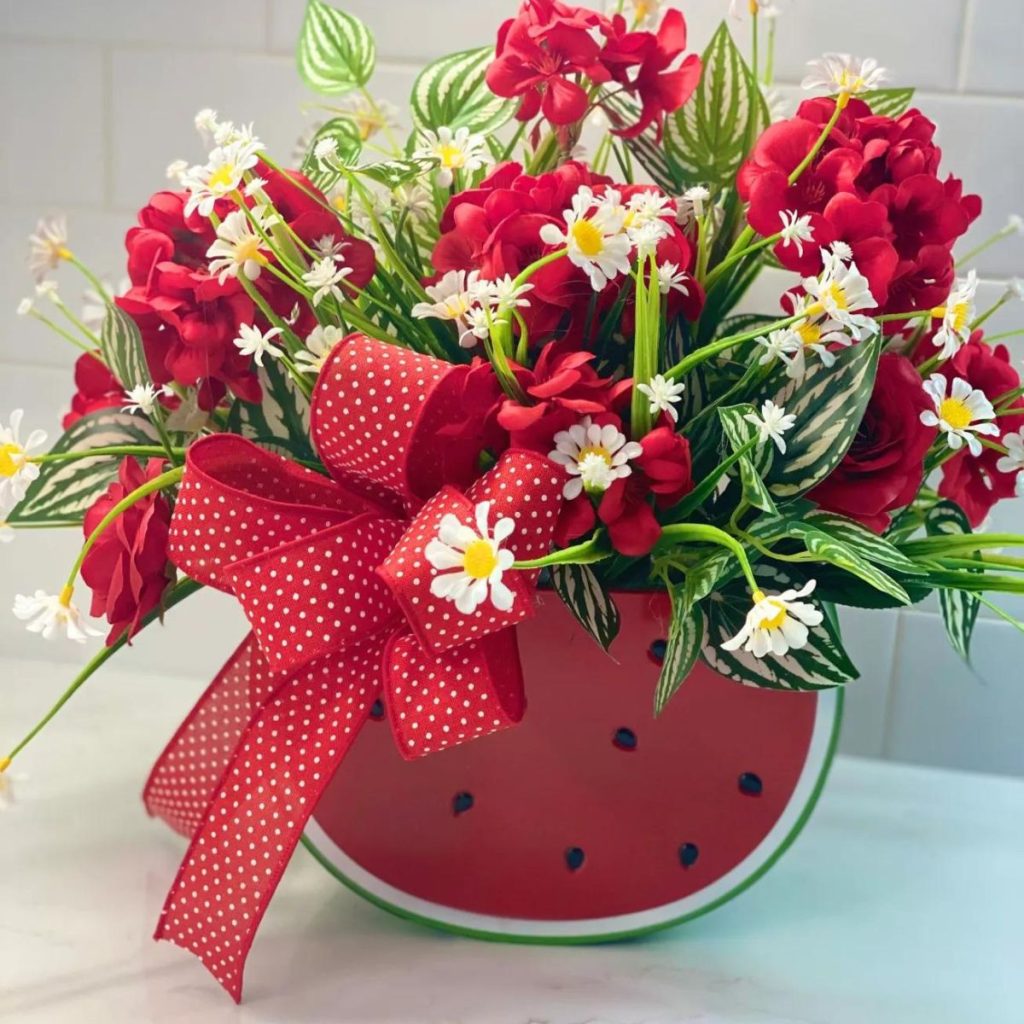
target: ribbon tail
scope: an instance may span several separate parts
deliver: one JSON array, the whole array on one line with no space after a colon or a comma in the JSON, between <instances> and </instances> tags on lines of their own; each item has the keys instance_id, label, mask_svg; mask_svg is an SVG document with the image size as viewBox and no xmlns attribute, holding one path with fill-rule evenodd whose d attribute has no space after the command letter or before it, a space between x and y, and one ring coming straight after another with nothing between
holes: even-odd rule
<instances>
[{"instance_id":1,"label":"ribbon tail","mask_svg":"<svg viewBox=\"0 0 1024 1024\"><path fill-rule=\"evenodd\" d=\"M388 636L384 634L343 652L318 659L286 678L248 723L197 828L165 902L154 938L168 940L195 954L235 1001L240 1002L245 962L258 926L319 798L360 730L380 689L380 664Z\"/></svg>"},{"instance_id":2,"label":"ribbon tail","mask_svg":"<svg viewBox=\"0 0 1024 1024\"><path fill-rule=\"evenodd\" d=\"M278 683L272 676L251 631L236 649L198 700L155 762L143 791L143 800L149 815L161 818L175 832L190 838L203 820L209 803L256 707L265 701Z\"/></svg>"}]
</instances>

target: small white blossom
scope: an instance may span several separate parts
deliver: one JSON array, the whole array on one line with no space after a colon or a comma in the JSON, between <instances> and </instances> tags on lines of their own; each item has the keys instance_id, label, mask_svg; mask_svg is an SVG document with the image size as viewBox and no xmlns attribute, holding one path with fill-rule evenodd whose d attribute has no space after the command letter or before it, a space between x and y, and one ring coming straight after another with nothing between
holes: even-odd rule
<instances>
[{"instance_id":1,"label":"small white blossom","mask_svg":"<svg viewBox=\"0 0 1024 1024\"><path fill-rule=\"evenodd\" d=\"M331 325L318 325L310 333L305 340L306 350L296 353L294 360L301 372L318 375L322 369L331 353L335 348L346 336L345 332L339 327Z\"/></svg>"},{"instance_id":2,"label":"small white blossom","mask_svg":"<svg viewBox=\"0 0 1024 1024\"><path fill-rule=\"evenodd\" d=\"M951 359L969 339L971 332L971 325L975 315L975 295L978 284L976 272L972 269L966 278L957 281L945 303L932 309L931 316L943 320L932 339L933 345L939 349L939 354L942 359Z\"/></svg>"},{"instance_id":3,"label":"small white blossom","mask_svg":"<svg viewBox=\"0 0 1024 1024\"><path fill-rule=\"evenodd\" d=\"M60 633L76 643L84 643L87 638L102 635L85 621L77 608L70 600L70 594L67 589L59 595L50 595L39 589L32 595L16 595L13 611L18 619L26 622L28 631L41 634L45 640Z\"/></svg>"},{"instance_id":4,"label":"small white blossom","mask_svg":"<svg viewBox=\"0 0 1024 1024\"><path fill-rule=\"evenodd\" d=\"M455 173L460 170L471 172L485 166L486 141L483 135L470 133L469 128L461 127L454 131L446 126L440 126L436 133L427 129L421 131L420 145L412 154L413 159L430 160L438 165L436 183L445 189L452 185Z\"/></svg>"},{"instance_id":5,"label":"small white blossom","mask_svg":"<svg viewBox=\"0 0 1024 1024\"><path fill-rule=\"evenodd\" d=\"M279 358L284 354L282 349L272 343L273 338L281 334L283 330L277 326L262 332L254 325L241 324L239 328L239 336L233 340L233 344L243 355L253 357L257 365L262 368L264 356L269 356L275 359Z\"/></svg>"},{"instance_id":6,"label":"small white blossom","mask_svg":"<svg viewBox=\"0 0 1024 1024\"><path fill-rule=\"evenodd\" d=\"M766 365L777 359L781 361L789 367L795 354L802 351L803 343L799 335L789 327L772 331L766 336L760 336L755 339L755 343L761 346L764 350L758 360L759 365Z\"/></svg>"},{"instance_id":7,"label":"small white blossom","mask_svg":"<svg viewBox=\"0 0 1024 1024\"><path fill-rule=\"evenodd\" d=\"M332 136L327 136L317 141L314 147L313 155L323 169L328 169L333 166L337 159L338 142L336 138Z\"/></svg>"},{"instance_id":8,"label":"small white blossom","mask_svg":"<svg viewBox=\"0 0 1024 1024\"><path fill-rule=\"evenodd\" d=\"M656 374L649 383L641 383L637 385L637 389L648 398L650 403L649 410L652 415L663 412L667 414L673 422L678 422L679 412L674 406L681 401L685 388L685 384L667 379L662 374Z\"/></svg>"},{"instance_id":9,"label":"small white blossom","mask_svg":"<svg viewBox=\"0 0 1024 1024\"><path fill-rule=\"evenodd\" d=\"M509 611L514 603L514 593L502 580L503 574L511 568L515 560L513 552L501 546L515 529L514 520L503 517L496 520L492 532L488 520L493 502L485 501L477 504L474 511L475 529L460 522L451 512L442 518L437 536L426 545L423 555L438 574L431 579L430 591L433 596L452 601L461 614L470 615L489 597L492 605L499 611Z\"/></svg>"},{"instance_id":10,"label":"small white blossom","mask_svg":"<svg viewBox=\"0 0 1024 1024\"><path fill-rule=\"evenodd\" d=\"M825 53L822 58L809 61L807 65L810 70L801 83L804 89L813 90L821 89L830 92L834 92L845 98L870 90L876 89L887 79L887 72L873 58L861 59L848 54L836 53Z\"/></svg>"},{"instance_id":11,"label":"small white blossom","mask_svg":"<svg viewBox=\"0 0 1024 1024\"><path fill-rule=\"evenodd\" d=\"M780 211L780 217L783 225L780 233L783 245L795 245L799 256L803 257L803 242L813 242L813 229L811 225L811 218L809 214L801 216L797 211Z\"/></svg>"},{"instance_id":12,"label":"small white blossom","mask_svg":"<svg viewBox=\"0 0 1024 1024\"><path fill-rule=\"evenodd\" d=\"M524 296L535 287L528 282L517 285L511 275L507 274L502 277L492 280L480 280L477 294L479 299L493 307L498 314L504 313L515 308L528 308L531 302Z\"/></svg>"},{"instance_id":13,"label":"small white blossom","mask_svg":"<svg viewBox=\"0 0 1024 1024\"><path fill-rule=\"evenodd\" d=\"M392 194L394 206L399 214L405 213L415 222L422 224L432 220L435 215L432 197L429 191L420 184L413 183L401 185L395 188Z\"/></svg>"},{"instance_id":14,"label":"small white blossom","mask_svg":"<svg viewBox=\"0 0 1024 1024\"><path fill-rule=\"evenodd\" d=\"M555 446L548 456L552 461L564 466L570 478L563 487L563 496L571 501L585 491L592 495L602 494L615 480L631 475L629 461L641 455L643 450L639 443L630 441L612 424L602 426L594 423L589 415L567 430L556 433L553 439Z\"/></svg>"},{"instance_id":15,"label":"small white blossom","mask_svg":"<svg viewBox=\"0 0 1024 1024\"><path fill-rule=\"evenodd\" d=\"M710 198L710 192L708 188L701 185L696 185L683 192L683 199L692 213L693 218L699 220L703 219L705 211L705 207Z\"/></svg>"},{"instance_id":16,"label":"small white blossom","mask_svg":"<svg viewBox=\"0 0 1024 1024\"><path fill-rule=\"evenodd\" d=\"M1003 301L1012 301L1010 300L1024 301L1024 280L1017 277L1010 279L1007 283L1006 291L1004 292Z\"/></svg>"},{"instance_id":17,"label":"small white blossom","mask_svg":"<svg viewBox=\"0 0 1024 1024\"><path fill-rule=\"evenodd\" d=\"M340 285L352 272L351 268L339 265L335 257L327 256L316 261L310 269L302 275L302 282L313 290L312 302L315 307L329 295L333 296L341 302L345 297Z\"/></svg>"},{"instance_id":18,"label":"small white blossom","mask_svg":"<svg viewBox=\"0 0 1024 1024\"><path fill-rule=\"evenodd\" d=\"M831 243L830 249L833 255L843 262L850 262L853 258L853 250L847 243L841 240L837 240Z\"/></svg>"},{"instance_id":19,"label":"small white blossom","mask_svg":"<svg viewBox=\"0 0 1024 1024\"><path fill-rule=\"evenodd\" d=\"M20 430L24 412L20 409L12 411L8 427L0 426L0 518L5 518L15 505L23 499L30 483L39 476L39 466L30 460L30 453L45 444L47 435L41 430L33 430L23 444L20 438Z\"/></svg>"},{"instance_id":20,"label":"small white blossom","mask_svg":"<svg viewBox=\"0 0 1024 1024\"><path fill-rule=\"evenodd\" d=\"M216 228L217 237L205 254L210 259L209 272L217 277L221 285L229 278L237 278L240 272L249 281L258 279L264 266L269 262L266 254L270 250L243 210L233 210ZM254 214L264 231L270 225L268 220Z\"/></svg>"},{"instance_id":21,"label":"small white blossom","mask_svg":"<svg viewBox=\"0 0 1024 1024\"><path fill-rule=\"evenodd\" d=\"M823 622L823 613L815 606L799 599L810 595L815 589L816 581L810 579L800 590L790 589L776 595L768 595L759 590L752 595L754 604L738 634L721 644L723 649L732 651L741 648L760 659L770 654L781 657L791 650L798 650L806 646L809 635L809 627L816 627Z\"/></svg>"},{"instance_id":22,"label":"small white blossom","mask_svg":"<svg viewBox=\"0 0 1024 1024\"><path fill-rule=\"evenodd\" d=\"M685 282L687 278L686 273L679 268L678 264L671 262L666 262L657 266L659 293L666 296L672 291L676 291L685 296L689 295L689 289Z\"/></svg>"},{"instance_id":23,"label":"small white blossom","mask_svg":"<svg viewBox=\"0 0 1024 1024\"><path fill-rule=\"evenodd\" d=\"M801 282L806 292L814 301L806 308L809 318L825 314L848 330L856 340L862 340L879 330L876 322L870 317L856 312L862 309L874 308L877 304L871 293L868 281L859 271L855 263L847 263L836 253L822 249L823 270L818 277L804 277Z\"/></svg>"},{"instance_id":24,"label":"small white blossom","mask_svg":"<svg viewBox=\"0 0 1024 1024\"><path fill-rule=\"evenodd\" d=\"M343 252L350 244L346 241L341 241L334 235L328 234L319 237L313 241L312 246L320 258L329 257L339 262L343 262Z\"/></svg>"},{"instance_id":25,"label":"small white blossom","mask_svg":"<svg viewBox=\"0 0 1024 1024\"><path fill-rule=\"evenodd\" d=\"M183 159L177 159L168 164L165 171L165 175L168 180L179 186L183 186L185 176L189 168L189 162Z\"/></svg>"},{"instance_id":26,"label":"small white blossom","mask_svg":"<svg viewBox=\"0 0 1024 1024\"><path fill-rule=\"evenodd\" d=\"M671 234L671 227L663 220L650 220L627 228L627 238L636 251L636 258L641 262L656 252L658 244Z\"/></svg>"},{"instance_id":27,"label":"small white blossom","mask_svg":"<svg viewBox=\"0 0 1024 1024\"><path fill-rule=\"evenodd\" d=\"M18 316L26 316L33 312L34 305L31 299L27 297L20 300L16 308L16 312Z\"/></svg>"},{"instance_id":28,"label":"small white blossom","mask_svg":"<svg viewBox=\"0 0 1024 1024\"><path fill-rule=\"evenodd\" d=\"M257 140L249 141L238 140L216 148L210 153L208 163L191 167L184 175L182 184L191 193L184 209L186 216L197 209L202 216L209 217L214 210L217 200L229 195L241 187L244 173L257 165L260 145Z\"/></svg>"},{"instance_id":29,"label":"small white blossom","mask_svg":"<svg viewBox=\"0 0 1024 1024\"><path fill-rule=\"evenodd\" d=\"M29 267L37 281L41 281L48 272L56 268L61 261L70 259L72 255L67 246L68 238L66 219L62 216L39 219L34 234L29 236L30 249Z\"/></svg>"},{"instance_id":30,"label":"small white blossom","mask_svg":"<svg viewBox=\"0 0 1024 1024\"><path fill-rule=\"evenodd\" d=\"M773 400L765 400L762 405L760 415L753 413L748 414L743 418L757 428L759 437L758 443L763 445L770 439L776 446L781 454L786 452L786 444L783 435L796 424L796 416L786 413L784 408L777 405Z\"/></svg>"},{"instance_id":31,"label":"small white blossom","mask_svg":"<svg viewBox=\"0 0 1024 1024\"><path fill-rule=\"evenodd\" d=\"M211 108L204 108L197 112L194 118L194 125L203 142L207 146L213 146L215 137L220 129L220 123L217 117L217 112Z\"/></svg>"},{"instance_id":32,"label":"small white blossom","mask_svg":"<svg viewBox=\"0 0 1024 1024\"><path fill-rule=\"evenodd\" d=\"M122 411L133 413L140 412L147 416L151 416L154 412L160 397L172 395L173 391L166 385L158 388L151 383L137 385L130 389L125 389L124 396L127 400L127 404L122 407Z\"/></svg>"},{"instance_id":33,"label":"small white blossom","mask_svg":"<svg viewBox=\"0 0 1024 1024\"><path fill-rule=\"evenodd\" d=\"M58 283L53 280L50 279L39 282L35 287L35 295L40 298L45 298L54 303L59 303L59 290Z\"/></svg>"},{"instance_id":34,"label":"small white blossom","mask_svg":"<svg viewBox=\"0 0 1024 1024\"><path fill-rule=\"evenodd\" d=\"M1004 229L1007 233L1018 234L1024 234L1024 218L1020 214L1011 213L1008 217L1007 223Z\"/></svg>"},{"instance_id":35,"label":"small white blossom","mask_svg":"<svg viewBox=\"0 0 1024 1024\"><path fill-rule=\"evenodd\" d=\"M1024 426L1014 432L1005 434L1001 440L1007 450L1007 454L999 458L996 464L997 469L1004 473L1016 473L1015 492L1018 497L1024 496Z\"/></svg>"},{"instance_id":36,"label":"small white blossom","mask_svg":"<svg viewBox=\"0 0 1024 1024\"><path fill-rule=\"evenodd\" d=\"M924 425L937 427L945 433L948 446L955 451L966 443L971 454L978 457L982 451L982 445L977 435L999 435L999 429L995 422L995 412L989 400L981 390L973 389L967 381L961 378L954 378L947 397L947 378L941 374L932 374L923 386L934 403L934 410L921 411L920 420Z\"/></svg>"},{"instance_id":37,"label":"small white blossom","mask_svg":"<svg viewBox=\"0 0 1024 1024\"><path fill-rule=\"evenodd\" d=\"M418 319L435 318L454 322L462 335L469 329L468 318L471 311L479 304L480 286L478 271L450 270L443 275L435 284L426 286L425 291L432 302L419 302L412 307L411 314Z\"/></svg>"}]
</instances>

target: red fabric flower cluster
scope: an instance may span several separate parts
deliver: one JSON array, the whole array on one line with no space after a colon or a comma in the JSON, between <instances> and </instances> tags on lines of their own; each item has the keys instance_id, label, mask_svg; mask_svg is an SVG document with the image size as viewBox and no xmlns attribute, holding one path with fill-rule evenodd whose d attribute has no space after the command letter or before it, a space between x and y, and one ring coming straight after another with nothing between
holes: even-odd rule
<instances>
[{"instance_id":1,"label":"red fabric flower cluster","mask_svg":"<svg viewBox=\"0 0 1024 1024\"><path fill-rule=\"evenodd\" d=\"M210 221L196 213L184 215L187 193L165 191L154 194L138 216L139 225L127 232L128 272L133 287L116 301L139 325L149 367L155 384L173 382L186 387L198 387L200 407L211 410L229 390L247 402L261 401L261 391L250 357L242 355L233 344L242 324L268 326L257 313L256 306L237 279L229 277L221 284L208 270L207 251L217 235ZM353 271L346 283L362 288L376 269L371 245L348 235L319 192L298 172L288 172L288 176L260 166L259 174L267 180L266 191L284 220L308 245L327 236L344 245L343 258ZM295 303L295 293L267 273L254 283L278 315L289 316ZM309 310L295 328L301 333L315 326ZM231 209L224 201L217 208L221 218Z\"/></svg>"},{"instance_id":2,"label":"red fabric flower cluster","mask_svg":"<svg viewBox=\"0 0 1024 1024\"><path fill-rule=\"evenodd\" d=\"M748 218L752 227L767 237L780 232L783 210L811 216L813 243L802 245L779 243L774 251L786 268L812 275L821 269L820 249L840 239L852 248L854 261L870 283L871 292L883 312L930 308L943 303L954 281L953 245L982 210L979 196L964 194L959 178L939 179L940 149L933 143L935 124L915 109L895 118L873 114L864 101L852 99L817 155L792 186L787 179L808 155L834 110L833 99L822 98L803 101L794 118L774 123L761 135L738 175L739 195L750 203Z\"/></svg>"},{"instance_id":3,"label":"red fabric flower cluster","mask_svg":"<svg viewBox=\"0 0 1024 1024\"><path fill-rule=\"evenodd\" d=\"M653 186L622 185L594 172L581 162L569 161L551 172L536 176L524 173L518 162L500 163L477 187L458 194L449 201L440 224L441 236L432 253L432 264L440 274L450 270L478 270L483 278L492 280L507 274L514 276L554 247L544 245L539 234L545 224L564 226L563 215L580 186L588 186L600 197L609 187L617 189L625 203L637 191L659 191ZM530 306L521 310L534 346L556 335L584 343L591 297L594 293L585 272L564 258L542 268L531 277ZM670 235L657 244L657 265L673 263L687 275L692 269L695 251L680 228L672 222ZM673 289L668 295L669 317L681 314L692 320L699 315L704 295L694 279L685 278L686 295ZM589 326L596 331L603 313L613 307L623 284L614 280L601 293ZM623 315L626 328L630 322L633 291Z\"/></svg>"},{"instance_id":4,"label":"red fabric flower cluster","mask_svg":"<svg viewBox=\"0 0 1024 1024\"><path fill-rule=\"evenodd\" d=\"M92 591L91 616L106 618L112 627L106 641L109 646L127 632L129 639L137 632L144 617L159 605L165 591L174 579L174 571L168 560L168 534L172 508L162 493L156 492L138 501L123 513L101 534L83 562L81 576ZM126 496L163 472L162 460L150 458L144 469L134 458L125 458L119 468L118 477L87 511L83 523L84 536L89 537L104 517Z\"/></svg>"},{"instance_id":5,"label":"red fabric flower cluster","mask_svg":"<svg viewBox=\"0 0 1024 1024\"><path fill-rule=\"evenodd\" d=\"M495 59L487 71L487 84L497 96L519 98L518 119L528 122L540 112L556 127L576 123L584 117L591 101L584 83L601 84L614 82L620 90L634 96L642 106L636 123L616 132L630 138L654 124L660 139L664 117L684 104L696 88L701 72L700 58L693 54L683 57L686 46L686 24L680 11L668 10L657 33L630 30L622 14L609 18L593 10L566 5L558 0L524 0L515 18L507 20L499 29Z\"/></svg>"},{"instance_id":6,"label":"red fabric flower cluster","mask_svg":"<svg viewBox=\"0 0 1024 1024\"><path fill-rule=\"evenodd\" d=\"M62 424L64 430L68 429L85 415L105 409L123 406L126 401L124 390L97 353L83 353L76 361L74 371L76 392L72 399L70 411L63 417Z\"/></svg>"}]
</instances>

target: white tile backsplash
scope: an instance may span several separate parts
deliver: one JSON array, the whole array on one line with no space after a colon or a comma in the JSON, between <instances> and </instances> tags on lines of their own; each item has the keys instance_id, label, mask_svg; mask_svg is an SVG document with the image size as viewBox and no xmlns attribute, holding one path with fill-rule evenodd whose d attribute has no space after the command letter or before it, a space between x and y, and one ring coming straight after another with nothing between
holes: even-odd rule
<instances>
[{"instance_id":1,"label":"white tile backsplash","mask_svg":"<svg viewBox=\"0 0 1024 1024\"><path fill-rule=\"evenodd\" d=\"M12 311L30 289L24 240L41 213L60 208L68 213L74 248L99 272L117 277L123 265L123 237L139 204L165 184L164 169L171 159L200 157L191 118L199 107L214 106L227 118L255 122L258 132L284 160L310 123L329 115L300 82L292 60L305 0L224 0L213 6L189 0L169 4L158 0L5 0L0 5L0 132L0 331L0 414L25 405L29 422L55 432L70 397L73 350ZM964 252L1024 209L1020 172L1024 162L1024 79L1020 47L1024 6L1015 0L782 0L776 65L784 99L791 110L803 95L797 86L807 60L831 48L875 57L891 71L893 85L918 85L917 105L939 124L944 168L985 197L985 214L960 249ZM1019 664L1024 638L983 610L975 642L975 666L969 669L948 649L933 602L899 614L843 610L844 632L863 677L849 687L842 748L855 753L1024 774L1019 735L1024 696L1005 666ZM515 1L337 0L372 27L379 46L373 92L404 109L421 63L457 48L488 44ZM205 592L170 613L172 629L148 631L132 654L141 675L156 669L210 676L245 626L231 599ZM25 532L3 549L0 576L0 651L19 656L83 660L74 645L45 645L2 612L19 589L58 586L79 542L75 533ZM1024 272L1024 238L1013 238L979 258L981 307L997 299L1010 276ZM683 0L692 50L701 50L727 11L727 0ZM745 301L748 307L771 313L792 276L768 272ZM1000 505L992 529L1024 531L1024 501ZM991 319L992 332L1024 327L1024 307L1014 303ZM63 267L60 286L68 301L77 306L82 283ZM740 45L747 46L749 20L731 23ZM1010 341L1015 360L1024 359L1024 337ZM1000 602L1024 616L1024 600ZM199 641L181 645L181 626Z\"/></svg>"}]
</instances>

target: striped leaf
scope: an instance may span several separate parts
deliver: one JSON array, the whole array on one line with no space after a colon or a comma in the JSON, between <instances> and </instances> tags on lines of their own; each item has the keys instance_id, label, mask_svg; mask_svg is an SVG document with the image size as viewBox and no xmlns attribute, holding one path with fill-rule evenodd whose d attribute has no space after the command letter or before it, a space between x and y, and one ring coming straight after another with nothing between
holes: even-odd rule
<instances>
[{"instance_id":1,"label":"striped leaf","mask_svg":"<svg viewBox=\"0 0 1024 1024\"><path fill-rule=\"evenodd\" d=\"M666 120L664 142L670 160L681 168L689 179L707 184L714 189L733 180L750 144L769 122L769 113L759 87L723 21L702 56L703 68L699 84L690 100Z\"/></svg>"},{"instance_id":2,"label":"striped leaf","mask_svg":"<svg viewBox=\"0 0 1024 1024\"><path fill-rule=\"evenodd\" d=\"M494 58L494 47L486 46L448 55L426 66L415 81L411 98L411 114L417 127L435 130L443 125L453 128L464 127L478 133L490 134L507 122L515 111L515 101L495 96L485 82L486 71Z\"/></svg>"},{"instance_id":3,"label":"striped leaf","mask_svg":"<svg viewBox=\"0 0 1024 1024\"><path fill-rule=\"evenodd\" d=\"M952 646L964 660L969 660L969 649L980 606L977 596L970 592L941 588L938 592L940 608L947 636ZM932 536L969 534L973 532L965 513L956 503L943 499L929 511L925 521L926 532Z\"/></svg>"},{"instance_id":4,"label":"striped leaf","mask_svg":"<svg viewBox=\"0 0 1024 1024\"><path fill-rule=\"evenodd\" d=\"M363 165L357 168L357 173L361 176L368 178L388 188L392 191L418 177L431 167L430 161L411 160L393 160Z\"/></svg>"},{"instance_id":5,"label":"striped leaf","mask_svg":"<svg viewBox=\"0 0 1024 1024\"><path fill-rule=\"evenodd\" d=\"M853 546L807 523L793 523L790 527L790 534L800 537L809 553L859 578L875 589L892 597L901 604L908 605L912 602L905 589L890 576L867 559Z\"/></svg>"},{"instance_id":6,"label":"striped leaf","mask_svg":"<svg viewBox=\"0 0 1024 1024\"><path fill-rule=\"evenodd\" d=\"M807 516L806 522L835 538L855 548L861 556L872 562L906 574L923 574L924 570L892 544L877 534L851 519L829 512L816 511Z\"/></svg>"},{"instance_id":7,"label":"striped leaf","mask_svg":"<svg viewBox=\"0 0 1024 1024\"><path fill-rule=\"evenodd\" d=\"M592 570L587 565L573 564L554 565L551 570L552 583L556 591L576 619L601 647L607 651L621 627L619 611L610 596L606 593Z\"/></svg>"},{"instance_id":8,"label":"striped leaf","mask_svg":"<svg viewBox=\"0 0 1024 1024\"><path fill-rule=\"evenodd\" d=\"M785 434L787 449L784 455L775 459L767 478L768 487L777 498L791 498L805 493L828 476L845 456L858 430L872 390L883 340L880 333L839 353L833 366L828 368L818 359L812 363L802 381L789 381L774 400L796 418L796 425Z\"/></svg>"},{"instance_id":9,"label":"striped leaf","mask_svg":"<svg viewBox=\"0 0 1024 1024\"><path fill-rule=\"evenodd\" d=\"M366 26L358 18L334 8L320 0L308 0L303 24L297 46L297 64L300 75L313 90L327 94L344 93L365 85L372 75L376 57L374 40Z\"/></svg>"},{"instance_id":10,"label":"striped leaf","mask_svg":"<svg viewBox=\"0 0 1024 1024\"><path fill-rule=\"evenodd\" d=\"M739 632L751 607L750 598L743 583L737 583L717 595L705 604L708 622L700 657L708 666L725 677L746 685L775 689L800 690L816 690L840 685L857 678L859 674L846 653L837 630L827 614L821 624L811 629L806 647L781 657L772 654L760 659L743 650L726 651L720 645ZM774 590L780 591L800 583L773 567L761 565L758 576ZM808 603L815 604L812 598L804 598Z\"/></svg>"},{"instance_id":11,"label":"striped leaf","mask_svg":"<svg viewBox=\"0 0 1024 1024\"><path fill-rule=\"evenodd\" d=\"M659 715L667 703L678 690L688 675L700 652L704 637L705 624L703 611L698 604L684 610L683 601L672 592L672 617L663 661L654 697L654 715Z\"/></svg>"},{"instance_id":12,"label":"striped leaf","mask_svg":"<svg viewBox=\"0 0 1024 1024\"><path fill-rule=\"evenodd\" d=\"M282 454L301 459L312 459L316 457L309 441L309 402L295 387L287 373L271 360L259 370L259 378L263 391L263 400L257 404L236 400L230 410L227 425L229 430L251 439Z\"/></svg>"},{"instance_id":13,"label":"striped leaf","mask_svg":"<svg viewBox=\"0 0 1024 1024\"><path fill-rule=\"evenodd\" d=\"M910 106L913 100L915 91L913 88L887 88L868 91L860 94L857 98L867 103L874 114L896 118L903 114Z\"/></svg>"},{"instance_id":14,"label":"striped leaf","mask_svg":"<svg viewBox=\"0 0 1024 1024\"><path fill-rule=\"evenodd\" d=\"M301 167L302 171L318 189L325 192L331 189L341 177L341 171L323 163L315 155L315 149L320 142L326 139L334 139L337 144L336 157L332 162L345 166L354 164L362 148L362 139L358 128L350 118L340 117L328 121L317 130L311 141Z\"/></svg>"},{"instance_id":15,"label":"striped leaf","mask_svg":"<svg viewBox=\"0 0 1024 1024\"><path fill-rule=\"evenodd\" d=\"M656 138L656 133L653 127L636 137L622 140L648 173L655 184L670 194L680 193L687 183L670 161L665 148ZM636 123L640 117L640 106L627 95L613 90L602 94L600 102L613 127L623 127Z\"/></svg>"},{"instance_id":16,"label":"striped leaf","mask_svg":"<svg viewBox=\"0 0 1024 1024\"><path fill-rule=\"evenodd\" d=\"M753 506L773 515L777 514L777 508L763 480L771 467L773 446L765 443L748 454L741 456L738 463L744 498ZM757 429L744 417L755 413L754 407L748 404L721 407L718 411L723 430L734 453L738 451L756 436Z\"/></svg>"},{"instance_id":17,"label":"striped leaf","mask_svg":"<svg viewBox=\"0 0 1024 1024\"><path fill-rule=\"evenodd\" d=\"M100 334L102 356L104 361L125 390L129 390L137 386L150 383L152 379L145 357L140 331L132 317L112 303L108 303Z\"/></svg>"},{"instance_id":18,"label":"striped leaf","mask_svg":"<svg viewBox=\"0 0 1024 1024\"><path fill-rule=\"evenodd\" d=\"M14 525L23 524L73 525L81 523L85 512L117 474L120 457L107 456L45 463L41 465L39 477L30 484L24 500L15 507L7 519ZM51 453L81 452L94 448L118 445L151 445L158 442L156 431L146 418L111 409L91 413L81 418L66 431L51 449Z\"/></svg>"}]
</instances>

